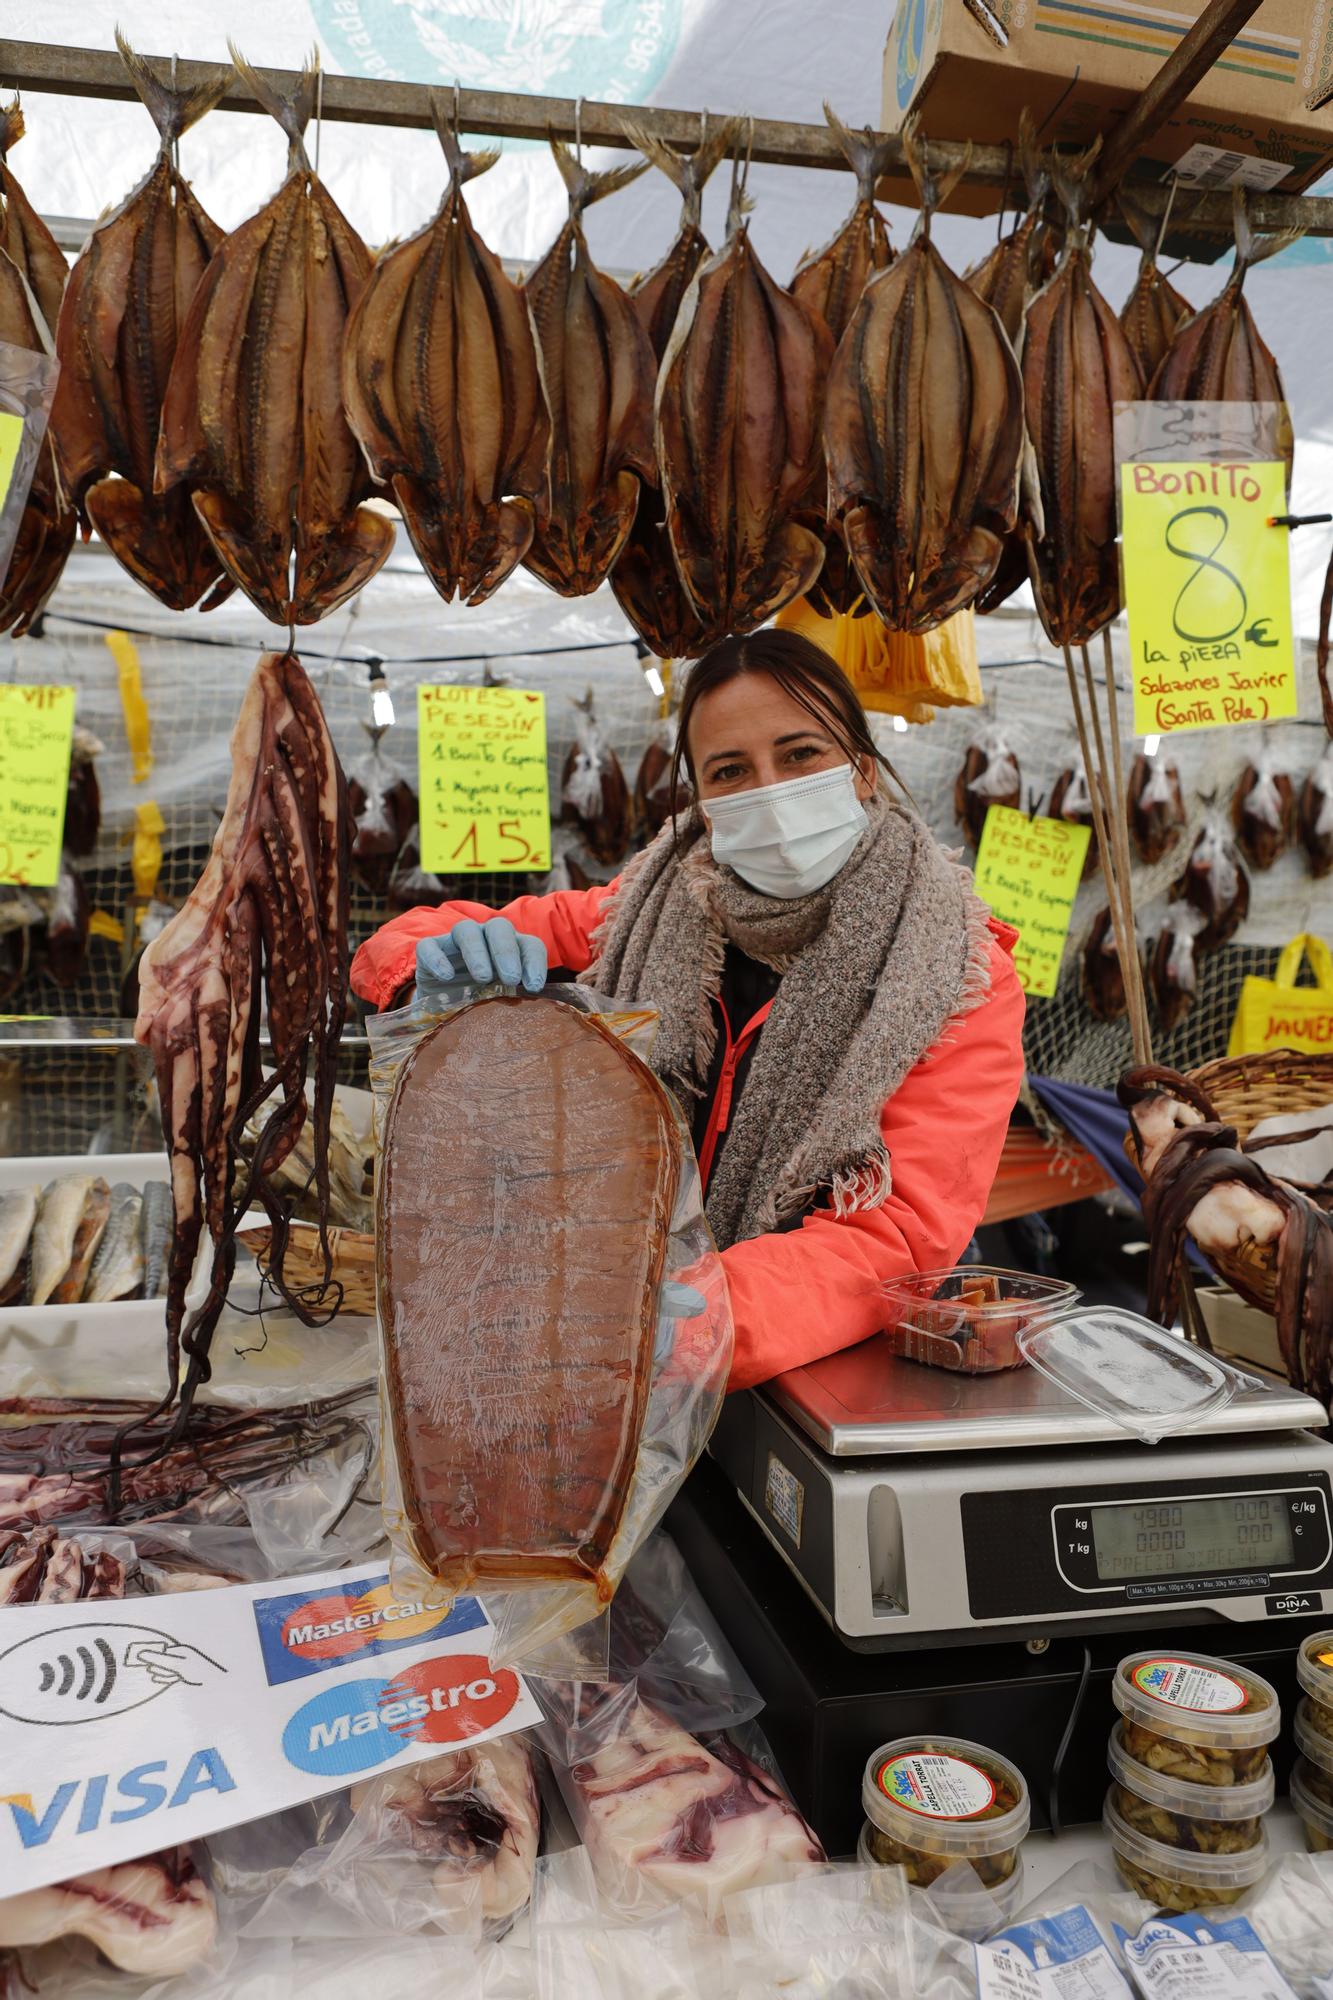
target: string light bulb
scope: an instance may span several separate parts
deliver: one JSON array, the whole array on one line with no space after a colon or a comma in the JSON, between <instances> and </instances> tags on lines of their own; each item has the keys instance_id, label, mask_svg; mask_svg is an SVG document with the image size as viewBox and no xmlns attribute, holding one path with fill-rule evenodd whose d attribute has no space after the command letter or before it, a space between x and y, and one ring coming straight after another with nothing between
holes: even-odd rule
<instances>
[{"instance_id":1,"label":"string light bulb","mask_svg":"<svg viewBox=\"0 0 1333 2000\"><path fill-rule=\"evenodd\" d=\"M370 709L372 726L378 729L384 729L393 725L396 719L393 702L382 661L375 659L369 662Z\"/></svg>"}]
</instances>

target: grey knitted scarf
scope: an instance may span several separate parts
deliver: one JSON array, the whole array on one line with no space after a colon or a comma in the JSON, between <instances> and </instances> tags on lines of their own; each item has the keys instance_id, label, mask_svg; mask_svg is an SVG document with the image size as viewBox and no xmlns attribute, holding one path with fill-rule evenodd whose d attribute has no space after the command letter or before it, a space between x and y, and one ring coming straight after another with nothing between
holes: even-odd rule
<instances>
[{"instance_id":1,"label":"grey knitted scarf","mask_svg":"<svg viewBox=\"0 0 1333 2000\"><path fill-rule=\"evenodd\" d=\"M788 902L759 894L713 857L698 811L681 820L678 842L669 825L625 871L599 929L588 981L608 997L656 1007L661 1019L652 1064L664 1082L687 1100L703 1093L717 1033L714 1008L728 942L783 975L711 1181L705 1206L716 1240L723 1247L779 1227L823 1195L839 1215L880 1205L891 1190L891 1163L880 1130L881 1107L956 1018L984 999L990 987L987 912L972 894L971 880L915 816L879 795L868 803L869 827L845 865L826 889Z\"/></svg>"}]
</instances>

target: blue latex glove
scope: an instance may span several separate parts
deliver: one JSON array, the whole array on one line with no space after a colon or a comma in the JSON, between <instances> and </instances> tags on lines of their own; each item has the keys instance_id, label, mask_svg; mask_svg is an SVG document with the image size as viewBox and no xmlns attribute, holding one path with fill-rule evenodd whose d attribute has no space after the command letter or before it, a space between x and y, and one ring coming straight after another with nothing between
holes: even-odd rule
<instances>
[{"instance_id":1,"label":"blue latex glove","mask_svg":"<svg viewBox=\"0 0 1333 2000\"><path fill-rule=\"evenodd\" d=\"M482 924L470 919L460 920L449 933L420 940L417 947L415 976L418 994L435 994L466 978L480 986L496 983L537 993L546 984L547 958L545 943L535 936L518 933L512 923L504 917L495 917Z\"/></svg>"}]
</instances>

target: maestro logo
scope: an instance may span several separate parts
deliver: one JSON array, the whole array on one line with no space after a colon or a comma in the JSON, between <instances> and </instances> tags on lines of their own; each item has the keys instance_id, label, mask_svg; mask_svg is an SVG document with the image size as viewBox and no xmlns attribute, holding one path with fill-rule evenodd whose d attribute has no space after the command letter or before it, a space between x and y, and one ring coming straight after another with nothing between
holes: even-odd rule
<instances>
[{"instance_id":1,"label":"maestro logo","mask_svg":"<svg viewBox=\"0 0 1333 2000\"><path fill-rule=\"evenodd\" d=\"M394 1680L365 1677L326 1689L295 1712L282 1733L282 1751L290 1765L308 1774L337 1779L357 1775L395 1758L409 1743L451 1745L495 1729L517 1704L521 1687L513 1671L493 1668L483 1655L459 1653L417 1663Z\"/></svg>"},{"instance_id":2,"label":"maestro logo","mask_svg":"<svg viewBox=\"0 0 1333 2000\"><path fill-rule=\"evenodd\" d=\"M661 79L679 41L683 0L310 0L318 29L341 70L384 78L502 91L580 95L611 102L642 101Z\"/></svg>"},{"instance_id":3,"label":"maestro logo","mask_svg":"<svg viewBox=\"0 0 1333 2000\"><path fill-rule=\"evenodd\" d=\"M371 1658L406 1646L482 1627L486 1619L475 1599L461 1597L449 1609L396 1599L386 1575L377 1575L315 1594L291 1594L256 1599L253 1607L268 1683L274 1685L363 1658Z\"/></svg>"}]
</instances>

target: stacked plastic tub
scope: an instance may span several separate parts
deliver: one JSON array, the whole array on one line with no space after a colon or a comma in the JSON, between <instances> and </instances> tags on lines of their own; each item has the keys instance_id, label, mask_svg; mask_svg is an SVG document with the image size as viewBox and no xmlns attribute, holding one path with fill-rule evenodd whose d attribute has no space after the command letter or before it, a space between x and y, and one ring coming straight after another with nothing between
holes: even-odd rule
<instances>
[{"instance_id":1,"label":"stacked plastic tub","mask_svg":"<svg viewBox=\"0 0 1333 2000\"><path fill-rule=\"evenodd\" d=\"M1318 1632L1303 1643L1297 1661L1297 1678L1304 1692L1295 1716L1294 1737L1299 1754L1290 1777L1290 1803L1303 1824L1307 1848L1319 1853L1333 1849L1333 1631Z\"/></svg>"},{"instance_id":2,"label":"stacked plastic tub","mask_svg":"<svg viewBox=\"0 0 1333 2000\"><path fill-rule=\"evenodd\" d=\"M1122 1718L1111 1734L1108 1759L1112 1779L1103 1819L1122 1876L1136 1892L1165 1910L1182 1911L1233 1903L1264 1874L1268 1859L1264 1820L1276 1796L1269 1746L1281 1730L1278 1695L1268 1682L1219 1658L1148 1651L1131 1655L1118 1666L1112 1695Z\"/></svg>"},{"instance_id":3,"label":"stacked plastic tub","mask_svg":"<svg viewBox=\"0 0 1333 2000\"><path fill-rule=\"evenodd\" d=\"M909 1884L948 1896L951 1928L970 1934L985 1934L1013 1916L1022 1899L1022 1843L1030 1827L1030 1798L1026 1781L1014 1765L986 1747L963 1739L918 1736L898 1739L877 1749L866 1764L862 1794L866 1818L858 1849L858 1860L904 1869ZM974 1873L950 1877L964 1863Z\"/></svg>"}]
</instances>

